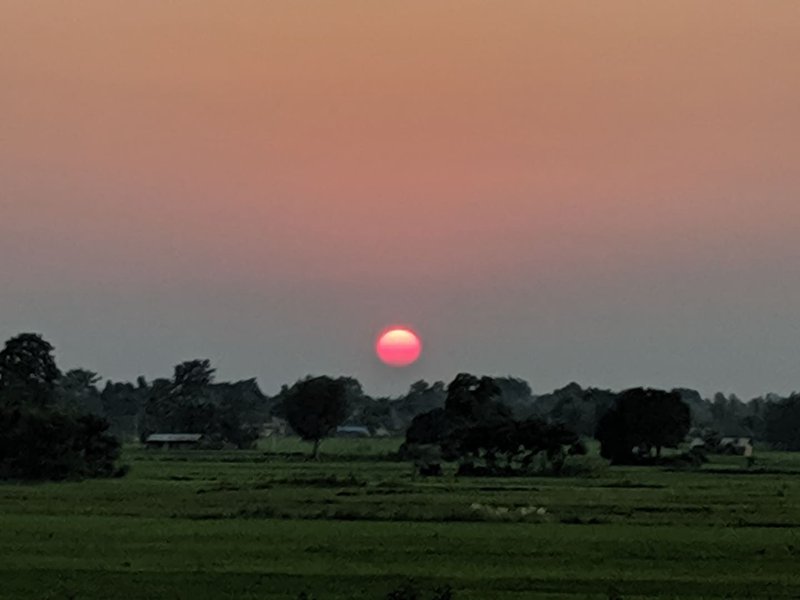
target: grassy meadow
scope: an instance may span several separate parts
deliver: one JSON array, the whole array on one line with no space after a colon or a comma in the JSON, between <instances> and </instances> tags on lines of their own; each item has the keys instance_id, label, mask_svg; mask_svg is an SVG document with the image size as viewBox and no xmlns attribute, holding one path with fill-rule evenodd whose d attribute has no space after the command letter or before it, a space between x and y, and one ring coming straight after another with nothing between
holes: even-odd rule
<instances>
[{"instance_id":1,"label":"grassy meadow","mask_svg":"<svg viewBox=\"0 0 800 600\"><path fill-rule=\"evenodd\" d=\"M581 458L581 477L490 478L417 478L410 464L389 458L399 440L328 440L321 461L306 460L307 446L291 438L265 442L255 451L156 451L127 447L128 476L122 479L40 484L0 483L0 599L47 598L102 599L296 599L303 591L316 600L379 599L410 578L425 589L448 584L458 600L693 598L800 598L800 455L760 452L755 467L747 469L741 457L717 457L698 471L673 471L655 468L607 468L598 458Z\"/></svg>"}]
</instances>

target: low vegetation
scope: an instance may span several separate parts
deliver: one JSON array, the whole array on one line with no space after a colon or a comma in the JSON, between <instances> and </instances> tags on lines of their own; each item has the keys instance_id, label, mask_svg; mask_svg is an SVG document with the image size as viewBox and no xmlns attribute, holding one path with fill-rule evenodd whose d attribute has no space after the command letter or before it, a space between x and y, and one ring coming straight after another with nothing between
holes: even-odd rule
<instances>
[{"instance_id":1,"label":"low vegetation","mask_svg":"<svg viewBox=\"0 0 800 600\"><path fill-rule=\"evenodd\" d=\"M502 392L493 378L459 374L448 387L445 407L416 416L407 431L402 453L415 459L421 474L441 474L440 460L458 461L460 475L507 476L536 471L541 472L561 473L568 455L585 454L587 450L578 435L559 424L553 424L537 418L515 419L510 409L497 399Z\"/></svg>"},{"instance_id":2,"label":"low vegetation","mask_svg":"<svg viewBox=\"0 0 800 600\"><path fill-rule=\"evenodd\" d=\"M749 470L742 456L715 456L699 471L624 466L599 469L590 476L457 477L457 464L444 463L442 477L420 477L406 462L390 459L403 440L329 440L317 462L307 460L307 445L294 438L278 438L252 450L157 450L126 446L123 459L132 469L126 478L30 485L0 484L0 599L51 598L106 599L110 594L135 600L149 598L295 600L303 593L316 600L382 600L412 580L424 600L449 585L456 600L607 599L612 588L625 599L726 598L797 598L800 594L800 502L800 455L760 451L756 465Z\"/></svg>"}]
</instances>

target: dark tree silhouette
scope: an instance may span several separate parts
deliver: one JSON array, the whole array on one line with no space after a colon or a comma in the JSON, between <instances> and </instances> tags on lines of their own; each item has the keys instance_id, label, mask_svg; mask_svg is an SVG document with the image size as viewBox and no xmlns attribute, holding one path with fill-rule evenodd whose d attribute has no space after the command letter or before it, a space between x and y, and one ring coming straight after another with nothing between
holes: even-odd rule
<instances>
[{"instance_id":1,"label":"dark tree silhouette","mask_svg":"<svg viewBox=\"0 0 800 600\"><path fill-rule=\"evenodd\" d=\"M178 364L175 368L173 378L176 391L190 393L197 393L203 391L214 382L215 370L211 366L210 360L206 359L195 359Z\"/></svg>"},{"instance_id":2,"label":"dark tree silhouette","mask_svg":"<svg viewBox=\"0 0 800 600\"><path fill-rule=\"evenodd\" d=\"M655 389L633 388L620 393L614 405L599 421L595 436L601 442L601 455L614 463L621 464L634 462L638 459L650 457L653 448L656 452L656 456L660 456L662 447L676 447L685 437L689 430L691 419L689 406L681 400L680 394L675 391L669 392Z\"/></svg>"},{"instance_id":3,"label":"dark tree silhouette","mask_svg":"<svg viewBox=\"0 0 800 600\"><path fill-rule=\"evenodd\" d=\"M389 429L402 430L407 429L414 417L438 408L444 408L446 393L446 385L439 380L430 385L422 379L413 383L406 394L389 402L387 417L385 421Z\"/></svg>"},{"instance_id":4,"label":"dark tree silhouette","mask_svg":"<svg viewBox=\"0 0 800 600\"><path fill-rule=\"evenodd\" d=\"M60 405L66 409L81 413L89 413L97 415L103 415L103 406L100 392L96 386L101 377L94 372L84 369L73 369L62 375L56 382L56 394Z\"/></svg>"},{"instance_id":5,"label":"dark tree silhouette","mask_svg":"<svg viewBox=\"0 0 800 600\"><path fill-rule=\"evenodd\" d=\"M0 353L0 402L8 404L44 407L55 402L55 382L61 376L53 357L54 347L37 334L23 333L7 341L4 348Z\"/></svg>"},{"instance_id":6,"label":"dark tree silhouette","mask_svg":"<svg viewBox=\"0 0 800 600\"><path fill-rule=\"evenodd\" d=\"M258 437L259 430L266 417L267 399L260 391L254 379L232 383L214 383L214 370L208 360L198 359L179 364L175 367L173 379L156 379L146 392L139 430L142 439L155 432L174 433L202 433L207 445L214 446L234 445L239 448L251 448Z\"/></svg>"},{"instance_id":7,"label":"dark tree silhouette","mask_svg":"<svg viewBox=\"0 0 800 600\"><path fill-rule=\"evenodd\" d=\"M501 377L495 377L494 381L500 392L498 398L503 404L507 406L519 417L530 415L533 410L534 404L534 397L530 386L528 382L522 379L510 376L505 376Z\"/></svg>"},{"instance_id":8,"label":"dark tree silhouette","mask_svg":"<svg viewBox=\"0 0 800 600\"><path fill-rule=\"evenodd\" d=\"M351 378L333 378L326 376L304 378L284 391L282 410L293 430L304 440L313 442L312 456L318 459L321 440L330 435L347 417L348 397L359 392L360 386Z\"/></svg>"},{"instance_id":9,"label":"dark tree silhouette","mask_svg":"<svg viewBox=\"0 0 800 600\"><path fill-rule=\"evenodd\" d=\"M403 450L409 456L417 459L430 454L430 446L438 446L438 457L445 460L458 460L462 463L459 472L465 474L492 474L509 473L520 467L527 470L538 455L555 473L560 471L568 454L585 453L585 447L581 446L577 435L560 424L551 424L536 418L518 421L513 418L511 410L499 400L501 388L493 378L461 373L449 385L444 409L435 409L415 417L407 431ZM529 391L515 380L512 385Z\"/></svg>"},{"instance_id":10,"label":"dark tree silhouette","mask_svg":"<svg viewBox=\"0 0 800 600\"><path fill-rule=\"evenodd\" d=\"M614 403L616 395L613 391L594 388L583 388L574 382L551 393L538 396L532 406L532 410L522 416L534 416L563 424L569 429L581 435L592 436L596 429L599 419Z\"/></svg>"},{"instance_id":11,"label":"dark tree silhouette","mask_svg":"<svg viewBox=\"0 0 800 600\"><path fill-rule=\"evenodd\" d=\"M436 444L441 444L446 438L448 429L447 414L444 408L437 408L425 413L417 415L412 421L406 433L406 443L415 445Z\"/></svg>"},{"instance_id":12,"label":"dark tree silhouette","mask_svg":"<svg viewBox=\"0 0 800 600\"><path fill-rule=\"evenodd\" d=\"M476 460L485 462L488 474L514 471L516 462L526 471L534 464L534 460L539 457L543 467L556 474L560 473L568 455L587 453L578 435L559 424L552 424L535 418L522 421L516 421L512 419L499 420L489 423L478 423L468 430L459 447L461 458L463 462L461 473L476 472L473 466Z\"/></svg>"},{"instance_id":13,"label":"dark tree silhouette","mask_svg":"<svg viewBox=\"0 0 800 600\"><path fill-rule=\"evenodd\" d=\"M78 405L66 406L58 400L59 389L57 385L60 374L52 355L53 347L38 335L24 334L8 340L0 358L0 478L25 479L61 479L73 477L101 477L116 474L115 462L119 455L120 443L107 432L109 422L98 416L89 414ZM94 375L87 371L74 371L67 387L72 390L72 382L92 383Z\"/></svg>"},{"instance_id":14,"label":"dark tree silhouette","mask_svg":"<svg viewBox=\"0 0 800 600\"><path fill-rule=\"evenodd\" d=\"M132 439L137 438L141 415L150 392L150 384L141 376L135 385L128 382L115 382L107 381L101 393L101 399L103 414L110 420L112 430L117 436Z\"/></svg>"},{"instance_id":15,"label":"dark tree silhouette","mask_svg":"<svg viewBox=\"0 0 800 600\"><path fill-rule=\"evenodd\" d=\"M18 410L0 410L0 430L4 433L0 437L0 478L27 479L47 479L60 480L70 478L97 477L108 477L120 473L115 464L120 452L119 441L107 433L108 423L105 419L92 414L76 415L50 409Z\"/></svg>"},{"instance_id":16,"label":"dark tree silhouette","mask_svg":"<svg viewBox=\"0 0 800 600\"><path fill-rule=\"evenodd\" d=\"M498 401L501 391L494 378L486 376L479 377L466 373L459 373L448 386L445 404L445 409L450 417L459 417L471 421L475 421L499 415L504 416L510 416L510 410Z\"/></svg>"},{"instance_id":17,"label":"dark tree silhouette","mask_svg":"<svg viewBox=\"0 0 800 600\"><path fill-rule=\"evenodd\" d=\"M789 398L767 405L765 421L765 440L777 449L792 451L800 451L800 394L795 394Z\"/></svg>"}]
</instances>

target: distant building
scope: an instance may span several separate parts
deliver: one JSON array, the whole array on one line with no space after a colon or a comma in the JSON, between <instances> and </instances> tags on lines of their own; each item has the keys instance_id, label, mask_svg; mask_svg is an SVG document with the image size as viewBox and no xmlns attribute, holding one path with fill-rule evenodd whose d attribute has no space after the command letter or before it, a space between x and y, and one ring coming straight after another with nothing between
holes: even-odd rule
<instances>
[{"instance_id":1,"label":"distant building","mask_svg":"<svg viewBox=\"0 0 800 600\"><path fill-rule=\"evenodd\" d=\"M753 457L753 447L752 438L746 437L723 437L720 441L718 447L718 452L726 454L731 454L749 457Z\"/></svg>"},{"instance_id":2,"label":"distant building","mask_svg":"<svg viewBox=\"0 0 800 600\"><path fill-rule=\"evenodd\" d=\"M162 448L166 449L173 448L179 448L196 447L203 438L203 434L191 433L155 433L148 436L145 440L145 446L153 448Z\"/></svg>"},{"instance_id":3,"label":"distant building","mask_svg":"<svg viewBox=\"0 0 800 600\"><path fill-rule=\"evenodd\" d=\"M336 432L336 437L351 438L366 438L371 437L370 431L367 427L358 425L345 425L337 427Z\"/></svg>"},{"instance_id":4,"label":"distant building","mask_svg":"<svg viewBox=\"0 0 800 600\"><path fill-rule=\"evenodd\" d=\"M391 433L386 427L380 426L374 430L373 435L374 437L378 437L383 438L392 436L391 435Z\"/></svg>"},{"instance_id":5,"label":"distant building","mask_svg":"<svg viewBox=\"0 0 800 600\"><path fill-rule=\"evenodd\" d=\"M696 449L703 450L707 450L707 443L703 438L699 437L693 437L689 442L689 447L691 451Z\"/></svg>"},{"instance_id":6,"label":"distant building","mask_svg":"<svg viewBox=\"0 0 800 600\"><path fill-rule=\"evenodd\" d=\"M288 424L286 420L272 416L271 420L264 424L261 431L262 437L268 438L274 436L285 436L288 432Z\"/></svg>"}]
</instances>

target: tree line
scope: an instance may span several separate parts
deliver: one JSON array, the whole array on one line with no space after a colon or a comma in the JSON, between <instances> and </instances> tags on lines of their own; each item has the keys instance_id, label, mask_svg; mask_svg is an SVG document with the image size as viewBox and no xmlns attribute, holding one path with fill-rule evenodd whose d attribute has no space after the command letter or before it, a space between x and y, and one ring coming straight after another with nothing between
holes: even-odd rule
<instances>
[{"instance_id":1,"label":"tree line","mask_svg":"<svg viewBox=\"0 0 800 600\"><path fill-rule=\"evenodd\" d=\"M96 477L123 474L116 465L121 445L115 436L108 434L108 422L103 418L62 401L62 393L70 386L56 366L53 356L53 347L38 335L24 334L8 340L0 354L0 479L63 479L69 477Z\"/></svg>"},{"instance_id":2,"label":"tree line","mask_svg":"<svg viewBox=\"0 0 800 600\"><path fill-rule=\"evenodd\" d=\"M22 334L8 340L0 354L0 478L62 478L72 476L109 476L123 472L117 467L121 440L145 439L152 433L200 433L208 447L252 448L266 423L273 418L285 419L294 432L311 443L313 455L318 455L321 442L343 424L356 424L377 431L407 436L402 451L410 456L433 452L441 460L459 460L461 472L507 472L534 467L559 472L567 457L585 452L582 439L594 437L600 441L602 456L619 463L659 458L663 447L676 447L689 433L712 440L723 435L748 435L783 450L800 450L800 394L784 398L771 395L744 402L732 395L704 399L696 391L680 388L668 391L637 388L620 393L572 384L546 395L534 395L527 381L511 377L480 377L462 372L451 383L416 381L401 397L370 397L354 377L306 377L268 397L253 379L233 382L217 382L211 362L202 358L177 364L170 377L149 381L142 377L133 382L107 381L101 388L99 375L83 368L61 372L55 363L53 346L37 334Z\"/></svg>"}]
</instances>

